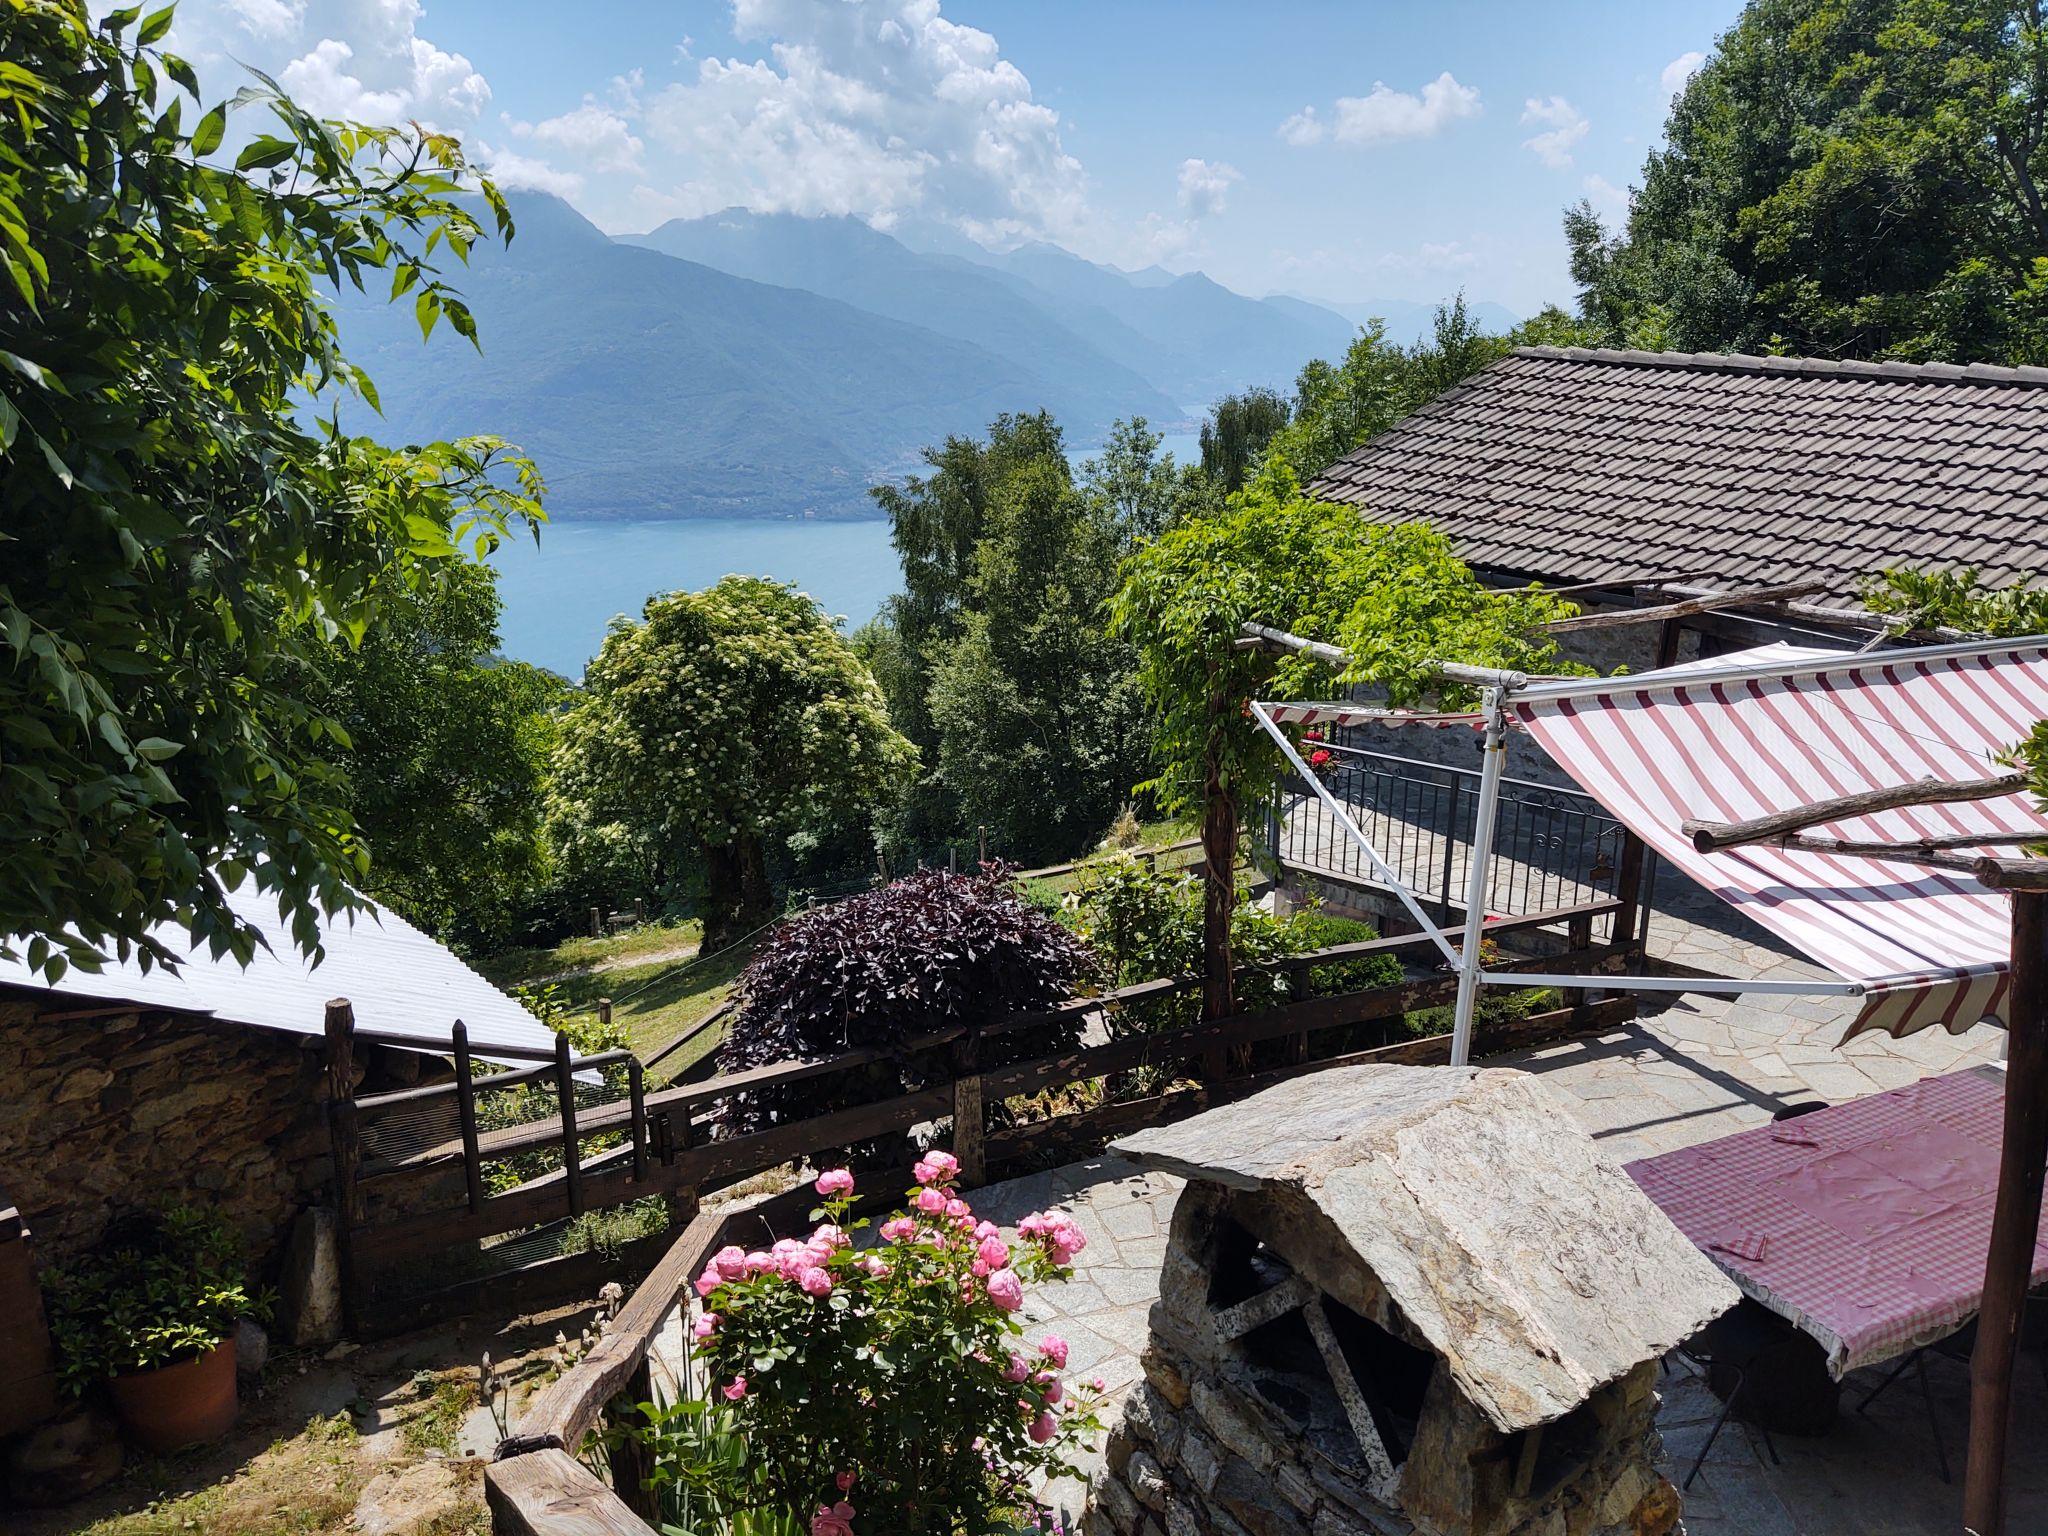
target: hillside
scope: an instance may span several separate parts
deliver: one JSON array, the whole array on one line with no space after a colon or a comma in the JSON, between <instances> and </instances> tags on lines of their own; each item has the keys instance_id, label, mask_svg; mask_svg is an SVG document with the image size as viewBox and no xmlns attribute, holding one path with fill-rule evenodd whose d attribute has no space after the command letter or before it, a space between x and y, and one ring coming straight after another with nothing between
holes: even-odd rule
<instances>
[{"instance_id":1,"label":"hillside","mask_svg":"<svg viewBox=\"0 0 2048 1536\"><path fill-rule=\"evenodd\" d=\"M978 432L1000 411L1035 409L1045 394L1041 378L989 350L808 292L744 280L702 265L612 241L559 200L528 193L513 199L519 234L509 251L481 244L459 282L479 322L482 355L443 328L423 347L409 304L391 306L352 295L339 306L346 344L378 384L384 412L380 433L403 441L489 430L521 444L542 465L557 517L630 519L720 515L864 515L872 510L864 489L877 477L909 468L920 445L953 432Z\"/></svg>"},{"instance_id":2,"label":"hillside","mask_svg":"<svg viewBox=\"0 0 2048 1536\"><path fill-rule=\"evenodd\" d=\"M1039 388L1038 398L1079 441L1100 439L1117 418L1142 414L1161 427L1177 422L1184 410L1139 372L1118 362L1062 324L1043 306L990 271L917 253L854 218L809 218L732 209L704 218L670 221L647 234L618 238L742 277L814 293L981 347L1020 368Z\"/></svg>"}]
</instances>

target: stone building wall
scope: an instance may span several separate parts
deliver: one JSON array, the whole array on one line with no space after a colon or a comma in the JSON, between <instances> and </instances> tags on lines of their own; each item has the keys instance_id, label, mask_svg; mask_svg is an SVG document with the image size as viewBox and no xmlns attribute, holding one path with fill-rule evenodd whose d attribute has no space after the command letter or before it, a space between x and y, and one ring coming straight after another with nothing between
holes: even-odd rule
<instances>
[{"instance_id":1,"label":"stone building wall","mask_svg":"<svg viewBox=\"0 0 2048 1536\"><path fill-rule=\"evenodd\" d=\"M37 1017L52 1008L49 997L0 994L0 1187L21 1209L34 1235L39 1262L56 1263L92 1245L112 1218L137 1206L186 1203L222 1211L240 1227L252 1257L266 1266L281 1253L295 1212L320 1194L331 1173L321 1054L316 1039L155 1010L59 1022Z\"/></svg>"}]
</instances>

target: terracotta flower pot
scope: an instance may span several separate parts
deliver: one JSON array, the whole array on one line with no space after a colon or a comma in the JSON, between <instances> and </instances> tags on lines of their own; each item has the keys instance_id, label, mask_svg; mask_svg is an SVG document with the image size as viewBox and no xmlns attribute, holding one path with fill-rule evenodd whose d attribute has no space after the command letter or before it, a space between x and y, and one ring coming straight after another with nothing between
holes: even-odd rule
<instances>
[{"instance_id":1,"label":"terracotta flower pot","mask_svg":"<svg viewBox=\"0 0 2048 1536\"><path fill-rule=\"evenodd\" d=\"M234 1425L238 1410L234 1338L229 1337L204 1355L164 1367L113 1378L109 1386L117 1414L135 1441L147 1450L162 1452L219 1439Z\"/></svg>"}]
</instances>

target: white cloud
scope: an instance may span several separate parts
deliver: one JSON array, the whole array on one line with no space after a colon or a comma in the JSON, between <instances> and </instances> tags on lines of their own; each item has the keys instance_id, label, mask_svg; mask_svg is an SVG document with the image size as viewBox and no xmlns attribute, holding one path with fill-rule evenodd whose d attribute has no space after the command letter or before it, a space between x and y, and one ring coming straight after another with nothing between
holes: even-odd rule
<instances>
[{"instance_id":1,"label":"white cloud","mask_svg":"<svg viewBox=\"0 0 2048 1536\"><path fill-rule=\"evenodd\" d=\"M443 49L418 33L424 12L419 0L184 0L178 7L173 41L177 49L196 62L209 92L226 88L234 63L244 62L269 72L303 105L321 115L389 123L417 120L442 129L458 129L476 121L492 96L486 79L463 54Z\"/></svg>"},{"instance_id":2,"label":"white cloud","mask_svg":"<svg viewBox=\"0 0 2048 1536\"><path fill-rule=\"evenodd\" d=\"M1685 86L1691 77L1705 61L1705 53L1692 49L1680 55L1665 66L1660 74L1660 85L1666 99L1674 98Z\"/></svg>"},{"instance_id":3,"label":"white cloud","mask_svg":"<svg viewBox=\"0 0 2048 1536\"><path fill-rule=\"evenodd\" d=\"M1520 120L1522 126L1540 126L1545 130L1523 141L1524 147L1530 149L1544 165L1553 170L1567 169L1573 164L1572 151L1587 135L1590 125L1587 119L1562 96L1553 95L1545 99L1527 98Z\"/></svg>"},{"instance_id":4,"label":"white cloud","mask_svg":"<svg viewBox=\"0 0 2048 1536\"><path fill-rule=\"evenodd\" d=\"M1325 141L1367 146L1396 141L1434 137L1453 122L1479 115L1482 109L1479 89L1460 84L1447 70L1414 93L1397 91L1377 80L1366 96L1338 98L1331 117L1325 120L1312 105L1289 117L1280 125L1279 134L1289 145L1304 146Z\"/></svg>"},{"instance_id":5,"label":"white cloud","mask_svg":"<svg viewBox=\"0 0 2048 1536\"><path fill-rule=\"evenodd\" d=\"M502 189L545 192L565 199L572 199L582 192L585 182L582 176L572 171L560 169L543 160L527 156L505 147L478 141L468 146L476 161Z\"/></svg>"},{"instance_id":6,"label":"white cloud","mask_svg":"<svg viewBox=\"0 0 2048 1536\"><path fill-rule=\"evenodd\" d=\"M515 135L561 151L596 172L637 172L641 167L642 140L634 134L625 118L612 110L589 101L567 113L535 123L511 122L510 126Z\"/></svg>"},{"instance_id":7,"label":"white cloud","mask_svg":"<svg viewBox=\"0 0 2048 1536\"><path fill-rule=\"evenodd\" d=\"M918 209L954 219L971 235L999 239L1069 233L1086 221L1086 178L1081 166L1061 145L1059 113L1033 99L1032 87L989 33L944 19L935 0L873 0L860 4L806 0L733 0L733 31L742 40L768 42L767 58L703 59L694 80L667 88L648 99L642 132L682 162L679 192L700 213L736 203L765 211L883 217Z\"/></svg>"},{"instance_id":8,"label":"white cloud","mask_svg":"<svg viewBox=\"0 0 2048 1536\"><path fill-rule=\"evenodd\" d=\"M1630 205L1630 194L1627 189L1618 186L1598 174L1589 174L1583 179L1582 186L1584 192L1597 211L1616 216L1626 215Z\"/></svg>"},{"instance_id":9,"label":"white cloud","mask_svg":"<svg viewBox=\"0 0 2048 1536\"><path fill-rule=\"evenodd\" d=\"M1229 186L1243 179L1241 173L1228 163L1189 158L1182 162L1178 175L1178 202L1192 217L1199 218L1222 213L1225 207Z\"/></svg>"}]
</instances>

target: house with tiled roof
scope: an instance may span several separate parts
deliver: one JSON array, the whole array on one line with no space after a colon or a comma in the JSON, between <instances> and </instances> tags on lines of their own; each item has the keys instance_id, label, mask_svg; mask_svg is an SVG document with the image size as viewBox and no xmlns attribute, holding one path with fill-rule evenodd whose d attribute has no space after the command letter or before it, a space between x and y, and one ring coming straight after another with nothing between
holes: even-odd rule
<instances>
[{"instance_id":1,"label":"house with tiled roof","mask_svg":"<svg viewBox=\"0 0 2048 1536\"><path fill-rule=\"evenodd\" d=\"M1889 566L1974 567L1994 585L2048 574L2048 369L1527 347L1476 373L1331 466L1306 489L1380 522L1426 521L1450 535L1469 564L1500 579L1561 585L1695 582L1724 589L1823 579L1829 596L1850 597L1860 576Z\"/></svg>"}]
</instances>

